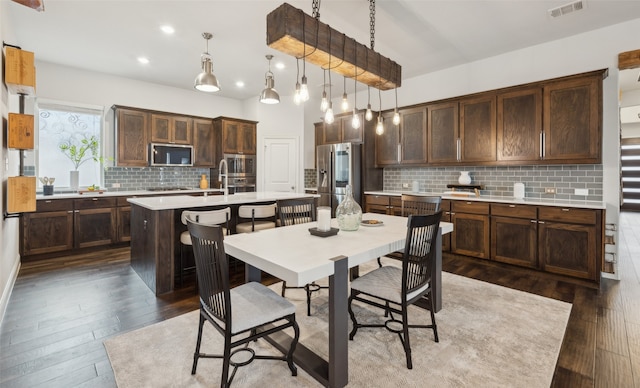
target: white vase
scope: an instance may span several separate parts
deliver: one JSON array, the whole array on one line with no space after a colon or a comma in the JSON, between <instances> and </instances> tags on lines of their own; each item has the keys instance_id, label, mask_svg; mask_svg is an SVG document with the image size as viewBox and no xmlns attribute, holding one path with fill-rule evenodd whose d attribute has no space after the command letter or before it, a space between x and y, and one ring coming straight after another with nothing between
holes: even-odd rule
<instances>
[{"instance_id":1,"label":"white vase","mask_svg":"<svg viewBox=\"0 0 640 388\"><path fill-rule=\"evenodd\" d=\"M75 170L71 170L73 171L70 171L70 188L75 191L77 191L79 188L79 171Z\"/></svg>"},{"instance_id":2,"label":"white vase","mask_svg":"<svg viewBox=\"0 0 640 388\"><path fill-rule=\"evenodd\" d=\"M461 171L458 180L459 184L463 185L467 185L471 184L472 181L468 171Z\"/></svg>"}]
</instances>

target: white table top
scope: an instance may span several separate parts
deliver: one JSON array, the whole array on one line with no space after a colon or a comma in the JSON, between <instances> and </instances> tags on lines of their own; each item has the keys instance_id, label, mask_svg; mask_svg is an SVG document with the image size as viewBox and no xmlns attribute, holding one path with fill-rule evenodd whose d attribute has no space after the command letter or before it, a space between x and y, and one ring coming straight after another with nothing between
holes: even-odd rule
<instances>
[{"instance_id":1,"label":"white table top","mask_svg":"<svg viewBox=\"0 0 640 388\"><path fill-rule=\"evenodd\" d=\"M226 253L285 281L292 286L302 286L316 280L332 275L334 270L333 258L343 255L348 257L350 268L404 248L407 229L407 218L403 217L366 213L362 219L377 219L383 221L383 226L361 226L356 232L340 231L336 236L322 237L311 235L307 229L317 226L315 222L271 229L251 233L226 236L224 240ZM440 222L441 233L445 234L453 231L453 223ZM337 227L337 219L331 219L332 227Z\"/></svg>"},{"instance_id":2,"label":"white table top","mask_svg":"<svg viewBox=\"0 0 640 388\"><path fill-rule=\"evenodd\" d=\"M153 210L158 210L179 209L201 207L251 203L260 202L275 201L281 199L285 199L309 197L313 197L318 196L313 194L282 192L247 192L245 193L238 193L231 195L196 196L182 195L130 198L128 202Z\"/></svg>"}]
</instances>

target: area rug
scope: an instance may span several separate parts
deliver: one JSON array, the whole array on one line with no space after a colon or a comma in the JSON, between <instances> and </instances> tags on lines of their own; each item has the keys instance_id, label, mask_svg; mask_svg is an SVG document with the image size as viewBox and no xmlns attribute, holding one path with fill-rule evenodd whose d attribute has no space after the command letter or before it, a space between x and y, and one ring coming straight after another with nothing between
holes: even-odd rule
<instances>
[{"instance_id":1,"label":"area rug","mask_svg":"<svg viewBox=\"0 0 640 388\"><path fill-rule=\"evenodd\" d=\"M410 331L413 360L413 370L406 369L404 352L398 336L383 329L360 329L353 341L349 341L349 387L527 387L549 387L571 309L571 304L443 272L443 309L436 314L440 343L434 343L432 330L414 329ZM212 387L220 385L221 361L216 359L200 359L196 376L190 374L197 333L198 310L109 339L104 342L119 387ZM317 387L322 386L299 367L298 377L292 377L285 362L257 360L248 366L239 369L232 385L236 387ZM327 320L328 312L326 290L314 294L311 317L306 316L305 293L289 289L286 296L298 305L297 318L301 328L301 342L326 358L327 350ZM206 323L201 351L219 354L223 344L222 336ZM359 305L355 311L358 317L373 322L381 317L375 309ZM429 322L429 312L413 307L409 314L410 322ZM263 339L251 345L258 353L276 353ZM278 291L281 284L274 284L273 288Z\"/></svg>"}]
</instances>

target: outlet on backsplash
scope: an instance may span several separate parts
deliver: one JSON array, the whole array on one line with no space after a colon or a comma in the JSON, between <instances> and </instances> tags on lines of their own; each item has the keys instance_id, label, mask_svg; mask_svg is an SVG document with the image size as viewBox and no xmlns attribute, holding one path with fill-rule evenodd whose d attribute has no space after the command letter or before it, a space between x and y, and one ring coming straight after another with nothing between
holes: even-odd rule
<instances>
[{"instance_id":1,"label":"outlet on backsplash","mask_svg":"<svg viewBox=\"0 0 640 388\"><path fill-rule=\"evenodd\" d=\"M548 187L543 190L545 190L545 194L556 194L556 188L554 187Z\"/></svg>"},{"instance_id":2,"label":"outlet on backsplash","mask_svg":"<svg viewBox=\"0 0 640 388\"><path fill-rule=\"evenodd\" d=\"M589 195L589 190L587 189L580 189L576 188L574 191L574 194L577 195L581 195L585 196Z\"/></svg>"},{"instance_id":3,"label":"outlet on backsplash","mask_svg":"<svg viewBox=\"0 0 640 388\"><path fill-rule=\"evenodd\" d=\"M403 183L402 186L402 188L409 188L410 186L410 184L408 183Z\"/></svg>"}]
</instances>

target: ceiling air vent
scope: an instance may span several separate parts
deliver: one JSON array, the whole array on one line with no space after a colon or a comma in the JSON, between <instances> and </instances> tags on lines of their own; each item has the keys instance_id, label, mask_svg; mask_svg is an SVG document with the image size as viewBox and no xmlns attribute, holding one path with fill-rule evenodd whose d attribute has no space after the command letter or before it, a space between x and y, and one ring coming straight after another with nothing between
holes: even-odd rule
<instances>
[{"instance_id":1,"label":"ceiling air vent","mask_svg":"<svg viewBox=\"0 0 640 388\"><path fill-rule=\"evenodd\" d=\"M554 8L548 10L548 15L553 18L556 18L571 13L575 11L579 11L585 8L585 0L579 0L574 2L567 4Z\"/></svg>"}]
</instances>

